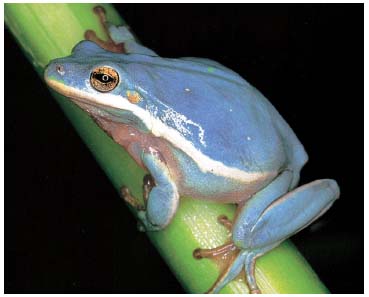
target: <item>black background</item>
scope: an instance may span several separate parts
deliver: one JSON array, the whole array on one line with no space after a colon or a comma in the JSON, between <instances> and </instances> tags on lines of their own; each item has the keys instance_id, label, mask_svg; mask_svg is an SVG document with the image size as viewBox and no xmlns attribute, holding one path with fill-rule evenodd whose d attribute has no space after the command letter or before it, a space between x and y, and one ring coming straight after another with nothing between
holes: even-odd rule
<instances>
[{"instance_id":1,"label":"black background","mask_svg":"<svg viewBox=\"0 0 369 297\"><path fill-rule=\"evenodd\" d=\"M293 240L304 254L327 287L334 293L363 293L363 9L363 5L210 5L151 5L125 4L115 6L143 43L165 57L198 56L216 60L239 73L265 94L292 127L307 150L310 160L302 171L301 183L327 177L336 179L341 187L341 198L318 223L294 236ZM44 84L35 73L7 30L5 36L5 251L5 288L7 293L60 293L64 292L103 293L183 293L182 289L144 234L137 232L135 220L118 196L108 180L48 92Z\"/></svg>"}]
</instances>

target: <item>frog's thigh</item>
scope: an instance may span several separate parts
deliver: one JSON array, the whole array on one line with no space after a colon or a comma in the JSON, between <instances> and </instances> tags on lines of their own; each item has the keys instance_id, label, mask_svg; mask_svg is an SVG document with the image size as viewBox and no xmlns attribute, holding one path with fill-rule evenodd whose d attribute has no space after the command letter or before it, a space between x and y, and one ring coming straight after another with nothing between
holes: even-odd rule
<instances>
[{"instance_id":1,"label":"frog's thigh","mask_svg":"<svg viewBox=\"0 0 369 297\"><path fill-rule=\"evenodd\" d=\"M299 187L292 191L284 194L291 180L291 174L288 172L284 172L267 187L255 195L245 204L238 217L233 230L233 238L236 245L244 249L249 249L253 250L266 248L284 240L309 224L324 213L338 197L339 193L339 188L334 180L318 180Z\"/></svg>"},{"instance_id":2,"label":"frog's thigh","mask_svg":"<svg viewBox=\"0 0 369 297\"><path fill-rule=\"evenodd\" d=\"M249 246L248 241L250 241L250 235L257 221L261 216L265 209L274 201L283 195L288 191L290 185L293 178L293 173L290 171L284 171L278 176L266 187L257 193L247 201L240 211L234 224L233 229L232 237L234 242L238 247L243 248Z\"/></svg>"},{"instance_id":3,"label":"frog's thigh","mask_svg":"<svg viewBox=\"0 0 369 297\"><path fill-rule=\"evenodd\" d=\"M147 205L147 218L151 224L163 228L169 224L177 209L179 200L179 196L176 185L172 180L168 168L160 156L160 153L156 152L144 152L142 158L143 162L155 181L155 185L149 194Z\"/></svg>"},{"instance_id":4,"label":"frog's thigh","mask_svg":"<svg viewBox=\"0 0 369 297\"><path fill-rule=\"evenodd\" d=\"M305 185L301 186L290 192L282 196L269 205L263 212L254 225L251 232L249 232L250 239L245 246L252 249L266 248L278 242L282 241L311 223L323 214L339 196L339 189L337 183L333 180L326 179L324 180L317 180Z\"/></svg>"}]
</instances>

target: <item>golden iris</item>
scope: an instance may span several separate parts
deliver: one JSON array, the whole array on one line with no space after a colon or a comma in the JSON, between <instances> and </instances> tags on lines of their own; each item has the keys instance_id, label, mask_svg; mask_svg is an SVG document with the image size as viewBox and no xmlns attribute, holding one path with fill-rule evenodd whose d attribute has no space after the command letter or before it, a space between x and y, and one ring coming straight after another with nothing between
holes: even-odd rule
<instances>
[{"instance_id":1,"label":"golden iris","mask_svg":"<svg viewBox=\"0 0 369 297\"><path fill-rule=\"evenodd\" d=\"M119 81L119 76L117 72L112 68L105 66L101 67L98 67L94 69L91 73L90 78L90 82L94 89L95 88L97 91L102 92L107 92L111 91L118 85Z\"/></svg>"}]
</instances>

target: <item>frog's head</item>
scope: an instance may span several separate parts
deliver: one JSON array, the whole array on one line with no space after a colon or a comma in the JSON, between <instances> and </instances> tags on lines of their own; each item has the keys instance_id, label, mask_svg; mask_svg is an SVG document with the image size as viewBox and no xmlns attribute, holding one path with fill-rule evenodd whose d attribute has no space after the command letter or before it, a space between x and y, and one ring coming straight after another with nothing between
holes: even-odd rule
<instances>
[{"instance_id":1,"label":"frog's head","mask_svg":"<svg viewBox=\"0 0 369 297\"><path fill-rule=\"evenodd\" d=\"M73 50L70 56L53 60L49 64L46 68L44 74L45 80L50 87L65 96L71 98L73 102L92 115L108 118L116 121L127 122L137 126L137 128L149 129L150 122L144 109L141 95L136 91L129 74L123 69L124 64L121 58L121 54L116 54L106 51L90 41L81 41Z\"/></svg>"}]
</instances>

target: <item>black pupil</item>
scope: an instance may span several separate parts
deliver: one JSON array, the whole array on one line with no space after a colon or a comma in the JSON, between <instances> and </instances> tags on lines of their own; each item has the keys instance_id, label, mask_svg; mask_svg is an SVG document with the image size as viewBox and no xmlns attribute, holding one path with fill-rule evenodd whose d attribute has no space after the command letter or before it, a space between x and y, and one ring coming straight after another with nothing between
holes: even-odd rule
<instances>
[{"instance_id":1,"label":"black pupil","mask_svg":"<svg viewBox=\"0 0 369 297\"><path fill-rule=\"evenodd\" d=\"M98 80L103 83L107 83L112 82L114 81L113 77L110 76L106 74L102 73L94 73L94 78Z\"/></svg>"}]
</instances>

